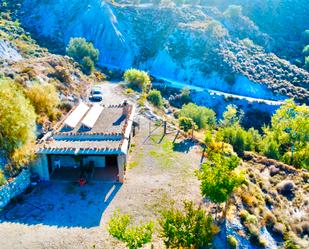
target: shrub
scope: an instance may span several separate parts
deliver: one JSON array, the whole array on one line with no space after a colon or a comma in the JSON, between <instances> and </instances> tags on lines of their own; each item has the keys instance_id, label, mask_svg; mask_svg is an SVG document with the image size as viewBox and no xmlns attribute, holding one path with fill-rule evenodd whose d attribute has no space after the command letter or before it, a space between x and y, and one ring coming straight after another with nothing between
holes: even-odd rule
<instances>
[{"instance_id":1,"label":"shrub","mask_svg":"<svg viewBox=\"0 0 309 249\"><path fill-rule=\"evenodd\" d=\"M272 231L274 234L282 239L283 239L284 235L286 231L286 228L284 224L280 223L275 223L275 224L272 229Z\"/></svg>"},{"instance_id":2,"label":"shrub","mask_svg":"<svg viewBox=\"0 0 309 249\"><path fill-rule=\"evenodd\" d=\"M186 87L182 89L181 94L181 104L184 105L182 104L187 104L191 102L192 102L192 100L190 94L190 89Z\"/></svg>"},{"instance_id":3,"label":"shrub","mask_svg":"<svg viewBox=\"0 0 309 249\"><path fill-rule=\"evenodd\" d=\"M227 239L229 248L234 249L236 249L238 244L238 243L237 239L233 236L232 235L228 235Z\"/></svg>"},{"instance_id":4,"label":"shrub","mask_svg":"<svg viewBox=\"0 0 309 249\"><path fill-rule=\"evenodd\" d=\"M55 114L57 111L57 107L60 101L55 87L51 84L42 84L35 83L29 88L25 91L27 97L30 101L31 103L34 107L37 114L46 114L51 120L55 119Z\"/></svg>"},{"instance_id":5,"label":"shrub","mask_svg":"<svg viewBox=\"0 0 309 249\"><path fill-rule=\"evenodd\" d=\"M1 148L6 154L11 155L17 149L21 148L21 147L34 141L35 137L35 131L36 127L35 122L36 116L33 108L28 99L24 96L22 91L17 88L16 84L12 81L0 80L0 140Z\"/></svg>"},{"instance_id":6,"label":"shrub","mask_svg":"<svg viewBox=\"0 0 309 249\"><path fill-rule=\"evenodd\" d=\"M269 228L273 228L274 224L275 226L276 221L276 217L269 211L268 210L264 216L263 221L266 227Z\"/></svg>"},{"instance_id":7,"label":"shrub","mask_svg":"<svg viewBox=\"0 0 309 249\"><path fill-rule=\"evenodd\" d=\"M188 104L183 106L181 110L180 111L179 116L182 117L191 118L200 130L208 127L212 128L215 126L216 122L215 112L212 110L205 107L194 105L196 104L190 103Z\"/></svg>"},{"instance_id":8,"label":"shrub","mask_svg":"<svg viewBox=\"0 0 309 249\"><path fill-rule=\"evenodd\" d=\"M147 95L143 93L144 94L141 94L137 102L140 106L144 106L147 98Z\"/></svg>"},{"instance_id":9,"label":"shrub","mask_svg":"<svg viewBox=\"0 0 309 249\"><path fill-rule=\"evenodd\" d=\"M0 170L0 186L4 185L6 183L6 179L2 170Z\"/></svg>"},{"instance_id":10,"label":"shrub","mask_svg":"<svg viewBox=\"0 0 309 249\"><path fill-rule=\"evenodd\" d=\"M93 71L94 65L99 59L99 50L94 48L93 44L91 42L87 42L84 38L71 38L67 48L66 50L68 55L82 65L84 73L85 72L90 73Z\"/></svg>"},{"instance_id":11,"label":"shrub","mask_svg":"<svg viewBox=\"0 0 309 249\"><path fill-rule=\"evenodd\" d=\"M148 91L148 90L151 86L151 81L149 76L147 72L135 69L128 69L124 74L124 79L127 84L131 87L135 89L138 89L142 91Z\"/></svg>"},{"instance_id":12,"label":"shrub","mask_svg":"<svg viewBox=\"0 0 309 249\"><path fill-rule=\"evenodd\" d=\"M108 231L111 235L119 240L124 242L129 249L135 249L140 248L147 243L151 242L152 238L153 230L154 226L153 222L142 224L136 226L130 225L131 221L131 216L126 214L122 214L118 211L116 211L110 220L108 224Z\"/></svg>"},{"instance_id":13,"label":"shrub","mask_svg":"<svg viewBox=\"0 0 309 249\"><path fill-rule=\"evenodd\" d=\"M304 67L305 69L309 71L309 56L306 56L305 58Z\"/></svg>"},{"instance_id":14,"label":"shrub","mask_svg":"<svg viewBox=\"0 0 309 249\"><path fill-rule=\"evenodd\" d=\"M82 60L81 64L82 66L82 70L84 73L89 75L90 74L94 72L95 68L94 62L93 62L89 56L85 56Z\"/></svg>"},{"instance_id":15,"label":"shrub","mask_svg":"<svg viewBox=\"0 0 309 249\"><path fill-rule=\"evenodd\" d=\"M274 141L270 141L269 144L268 142L264 151L265 156L266 156L273 159L279 159L280 156L278 147L279 147L277 143Z\"/></svg>"},{"instance_id":16,"label":"shrub","mask_svg":"<svg viewBox=\"0 0 309 249\"><path fill-rule=\"evenodd\" d=\"M179 210L174 208L162 212L162 217L159 221L161 228L161 235L167 248L210 248L211 246L212 238L215 233L216 227L214 226L212 217L199 207L200 208L195 208L192 202L184 202L184 210Z\"/></svg>"},{"instance_id":17,"label":"shrub","mask_svg":"<svg viewBox=\"0 0 309 249\"><path fill-rule=\"evenodd\" d=\"M147 99L154 105L158 107L162 107L163 103L163 99L161 95L161 92L157 90L151 90L148 95Z\"/></svg>"},{"instance_id":18,"label":"shrub","mask_svg":"<svg viewBox=\"0 0 309 249\"><path fill-rule=\"evenodd\" d=\"M285 196L288 196L293 195L294 190L296 186L295 185L293 181L289 180L285 180L281 182L277 185L277 191L281 194Z\"/></svg>"},{"instance_id":19,"label":"shrub","mask_svg":"<svg viewBox=\"0 0 309 249\"><path fill-rule=\"evenodd\" d=\"M184 131L184 132L188 132L188 131L196 128L196 126L194 122L191 118L181 117L179 119L179 125L180 129Z\"/></svg>"},{"instance_id":20,"label":"shrub","mask_svg":"<svg viewBox=\"0 0 309 249\"><path fill-rule=\"evenodd\" d=\"M308 45L306 46L305 46L302 52L303 52L304 56L309 56L309 45Z\"/></svg>"}]
</instances>

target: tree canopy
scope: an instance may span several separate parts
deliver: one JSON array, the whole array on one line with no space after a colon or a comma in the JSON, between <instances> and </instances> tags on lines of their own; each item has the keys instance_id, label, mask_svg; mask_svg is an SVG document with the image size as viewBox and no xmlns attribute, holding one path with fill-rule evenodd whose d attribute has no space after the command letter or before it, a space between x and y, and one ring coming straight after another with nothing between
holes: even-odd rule
<instances>
[{"instance_id":1,"label":"tree canopy","mask_svg":"<svg viewBox=\"0 0 309 249\"><path fill-rule=\"evenodd\" d=\"M214 111L208 108L200 106L198 106L192 103L183 106L181 110L180 111L179 116L182 117L191 118L198 127L199 129L203 129L209 127L214 127L216 123L216 115Z\"/></svg>"},{"instance_id":2,"label":"tree canopy","mask_svg":"<svg viewBox=\"0 0 309 249\"><path fill-rule=\"evenodd\" d=\"M147 72L141 70L135 69L128 69L124 74L124 79L127 84L129 84L130 87L144 91L147 91L151 86L151 81L149 76Z\"/></svg>"},{"instance_id":3,"label":"tree canopy","mask_svg":"<svg viewBox=\"0 0 309 249\"><path fill-rule=\"evenodd\" d=\"M129 249L137 249L150 242L152 239L153 230L154 226L153 222L150 222L134 226L130 224L131 222L131 216L127 214L122 214L118 211L116 211L110 220L108 226L108 231L111 235L119 240L124 242Z\"/></svg>"},{"instance_id":4,"label":"tree canopy","mask_svg":"<svg viewBox=\"0 0 309 249\"><path fill-rule=\"evenodd\" d=\"M162 217L159 222L161 229L161 235L167 248L211 248L212 238L216 230L211 215L207 214L201 207L195 208L192 202L184 202L184 210L177 209L173 208L166 210L162 212Z\"/></svg>"},{"instance_id":5,"label":"tree canopy","mask_svg":"<svg viewBox=\"0 0 309 249\"><path fill-rule=\"evenodd\" d=\"M34 107L37 114L45 114L51 118L52 119L56 118L55 117L56 108L60 102L56 89L53 84L43 84L35 83L25 91L27 96L31 103Z\"/></svg>"},{"instance_id":6,"label":"tree canopy","mask_svg":"<svg viewBox=\"0 0 309 249\"><path fill-rule=\"evenodd\" d=\"M212 153L208 159L210 160L203 164L201 170L198 175L201 182L201 188L202 194L206 197L211 201L217 204L227 201L229 197L236 187L238 187L243 181L243 177L234 170L238 165L240 159L236 156L226 157L218 153Z\"/></svg>"},{"instance_id":7,"label":"tree canopy","mask_svg":"<svg viewBox=\"0 0 309 249\"><path fill-rule=\"evenodd\" d=\"M67 48L66 50L68 55L71 57L83 66L83 71L86 73L90 73L93 71L94 65L99 59L99 50L95 48L91 42L87 42L85 38L71 38Z\"/></svg>"},{"instance_id":8,"label":"tree canopy","mask_svg":"<svg viewBox=\"0 0 309 249\"><path fill-rule=\"evenodd\" d=\"M33 107L30 103L28 99L24 96L22 90L19 89L13 81L9 80L0 80L0 143L4 151L9 157L13 155L15 151L16 151L34 141L35 137L35 132L36 126L35 122L36 118L35 112Z\"/></svg>"}]
</instances>

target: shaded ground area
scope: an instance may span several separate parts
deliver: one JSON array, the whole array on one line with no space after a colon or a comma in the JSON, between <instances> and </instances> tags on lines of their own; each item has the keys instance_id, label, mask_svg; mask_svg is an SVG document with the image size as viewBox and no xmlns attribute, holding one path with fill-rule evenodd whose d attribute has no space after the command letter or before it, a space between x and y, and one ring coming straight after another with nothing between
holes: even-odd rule
<instances>
[{"instance_id":1,"label":"shaded ground area","mask_svg":"<svg viewBox=\"0 0 309 249\"><path fill-rule=\"evenodd\" d=\"M137 220L155 220L159 215L159 211L173 202L179 205L185 200L191 199L198 203L202 201L199 188L199 183L195 175L195 171L199 166L201 154L200 147L186 142L184 147L181 138L175 141L181 144L180 148L173 145L175 133L170 134L162 139L163 127L158 128L149 138L149 120L139 114L140 129L133 140L125 182L122 186L116 185L112 191L113 184L98 183L80 188L67 183L52 183L36 190L33 194L25 196L24 201L10 208L9 217L0 224L0 238L3 248L27 248L31 249L44 248L84 248L105 248L124 248L124 245L116 241L107 234L106 225L109 219L115 210L119 209L123 212L131 214ZM110 93L109 97L113 99L115 94L119 94L118 86L108 84L104 86ZM162 244L155 235L154 242L154 248L162 248ZM39 212L36 208L31 214L32 205L39 206L45 204ZM149 243L145 248L151 248ZM17 217L20 213L22 217Z\"/></svg>"}]
</instances>

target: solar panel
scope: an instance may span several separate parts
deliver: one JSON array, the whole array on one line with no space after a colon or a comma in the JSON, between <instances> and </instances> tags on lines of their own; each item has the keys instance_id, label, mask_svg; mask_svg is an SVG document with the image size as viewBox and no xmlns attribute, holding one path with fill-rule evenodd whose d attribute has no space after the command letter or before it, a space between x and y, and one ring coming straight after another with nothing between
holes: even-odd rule
<instances>
[{"instance_id":1,"label":"solar panel","mask_svg":"<svg viewBox=\"0 0 309 249\"><path fill-rule=\"evenodd\" d=\"M94 104L91 108L90 110L82 121L82 124L91 129L95 124L96 122L103 110L103 106L102 106L98 104Z\"/></svg>"},{"instance_id":2,"label":"solar panel","mask_svg":"<svg viewBox=\"0 0 309 249\"><path fill-rule=\"evenodd\" d=\"M69 115L65 121L65 125L69 126L71 128L75 128L79 122L89 109L89 106L82 102L81 102L71 114Z\"/></svg>"}]
</instances>

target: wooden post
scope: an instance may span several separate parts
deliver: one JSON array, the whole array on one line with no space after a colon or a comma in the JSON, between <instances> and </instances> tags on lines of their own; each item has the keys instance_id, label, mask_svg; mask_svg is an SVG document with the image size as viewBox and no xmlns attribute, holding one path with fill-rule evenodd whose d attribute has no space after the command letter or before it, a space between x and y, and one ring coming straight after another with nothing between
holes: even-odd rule
<instances>
[{"instance_id":1,"label":"wooden post","mask_svg":"<svg viewBox=\"0 0 309 249\"><path fill-rule=\"evenodd\" d=\"M163 121L164 133L165 136L167 132L167 121Z\"/></svg>"}]
</instances>

